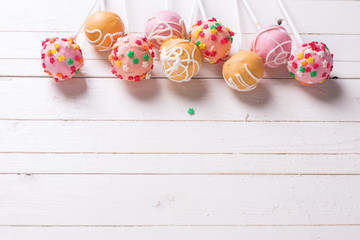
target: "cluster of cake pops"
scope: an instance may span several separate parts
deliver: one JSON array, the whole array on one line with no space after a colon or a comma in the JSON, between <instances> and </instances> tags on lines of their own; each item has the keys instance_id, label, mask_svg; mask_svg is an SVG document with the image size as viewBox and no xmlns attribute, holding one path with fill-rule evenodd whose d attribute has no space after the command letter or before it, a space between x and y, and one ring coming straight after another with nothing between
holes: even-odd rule
<instances>
[{"instance_id":1,"label":"cluster of cake pops","mask_svg":"<svg viewBox=\"0 0 360 240\"><path fill-rule=\"evenodd\" d=\"M294 34L298 47L291 55L292 45L292 39L284 27L277 24L261 27L247 0L241 0L258 30L248 51L244 50L238 0L236 0L236 13L239 19L236 21L238 26L239 51L228 59L235 34L217 19L207 17L202 0L194 0L189 25L193 22L194 13L199 9L203 19L195 22L195 24L186 26L184 21L179 14L170 10L169 0L166 1L167 10L161 11L148 19L145 28L145 35L134 34L130 32L127 15L126 0L123 0L123 21L115 12L105 11L104 0L96 0L93 5L85 22L77 32L68 38L49 38L42 42L41 61L45 72L55 78L56 81L69 79L79 73L84 61L83 54L79 46L76 42L76 38L83 26L87 41L99 51L110 51L109 58L113 74L121 79L138 82L142 79L149 79L153 68L155 53L159 52L161 67L166 77L175 82L184 82L189 81L198 73L204 61L215 65L225 60L223 67L223 76L226 83L233 89L239 91L249 91L255 89L263 77L265 68L276 68L282 65L287 64L290 75L306 86L327 80L333 67L333 56L325 44L317 42L303 43L284 5L281 0L277 0ZM101 6L101 11L92 12L99 2ZM186 29L190 30L188 35Z\"/></svg>"}]
</instances>

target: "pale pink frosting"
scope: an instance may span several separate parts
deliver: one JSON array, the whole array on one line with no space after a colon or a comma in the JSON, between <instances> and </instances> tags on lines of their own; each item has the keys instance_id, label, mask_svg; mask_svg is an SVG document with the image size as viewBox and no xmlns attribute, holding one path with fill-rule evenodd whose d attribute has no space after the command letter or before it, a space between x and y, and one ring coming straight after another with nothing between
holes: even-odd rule
<instances>
[{"instance_id":1,"label":"pale pink frosting","mask_svg":"<svg viewBox=\"0 0 360 240\"><path fill-rule=\"evenodd\" d=\"M325 44L316 42L312 42L304 44L295 51L288 62L288 68L290 75L294 77L304 85L309 85L313 84L320 83L328 79L333 67L333 56Z\"/></svg>"},{"instance_id":2,"label":"pale pink frosting","mask_svg":"<svg viewBox=\"0 0 360 240\"><path fill-rule=\"evenodd\" d=\"M202 54L204 60L208 62L216 64L220 62L229 55L234 34L230 29L226 27L214 18L213 18L204 22L200 21L193 25L190 36L192 42L198 46Z\"/></svg>"},{"instance_id":3,"label":"pale pink frosting","mask_svg":"<svg viewBox=\"0 0 360 240\"><path fill-rule=\"evenodd\" d=\"M48 38L42 42L42 48L41 55L42 67L44 68L44 72L54 77L56 81L61 80L69 79L78 73L81 66L83 66L83 59L82 52L79 46L75 43L74 39L70 38Z\"/></svg>"},{"instance_id":4,"label":"pale pink frosting","mask_svg":"<svg viewBox=\"0 0 360 240\"><path fill-rule=\"evenodd\" d=\"M276 25L270 25L261 29L256 35L252 42L251 47L251 51L253 51L262 58L263 61L266 66L273 68L279 67L281 65L286 63L291 54L291 50L292 42L291 38L286 30L282 26Z\"/></svg>"},{"instance_id":5,"label":"pale pink frosting","mask_svg":"<svg viewBox=\"0 0 360 240\"><path fill-rule=\"evenodd\" d=\"M150 45L145 36L139 36L131 34L125 34L125 36L117 40L110 55L109 56L109 60L113 68L112 73L121 79L133 81L139 81L144 78L150 78L150 73L153 68L153 61L154 53Z\"/></svg>"},{"instance_id":6,"label":"pale pink frosting","mask_svg":"<svg viewBox=\"0 0 360 240\"><path fill-rule=\"evenodd\" d=\"M147 20L146 29L145 28L146 35L151 42L154 46L154 48L158 49L161 47L162 43L172 38L185 38L186 34L186 30L184 22L180 15L175 12L167 10L165 10L157 13L152 17Z\"/></svg>"}]
</instances>

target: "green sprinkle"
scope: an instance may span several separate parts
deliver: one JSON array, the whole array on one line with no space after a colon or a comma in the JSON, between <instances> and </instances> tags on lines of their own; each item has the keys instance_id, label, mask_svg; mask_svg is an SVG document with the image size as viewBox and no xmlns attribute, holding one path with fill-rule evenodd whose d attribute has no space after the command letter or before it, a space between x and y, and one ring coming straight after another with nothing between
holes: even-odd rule
<instances>
[{"instance_id":1,"label":"green sprinkle","mask_svg":"<svg viewBox=\"0 0 360 240\"><path fill-rule=\"evenodd\" d=\"M290 76L293 77L295 77L294 73L290 72Z\"/></svg>"},{"instance_id":2,"label":"green sprinkle","mask_svg":"<svg viewBox=\"0 0 360 240\"><path fill-rule=\"evenodd\" d=\"M330 51L328 47L326 45L325 48L329 51Z\"/></svg>"},{"instance_id":3,"label":"green sprinkle","mask_svg":"<svg viewBox=\"0 0 360 240\"><path fill-rule=\"evenodd\" d=\"M133 60L133 64L138 64L139 63L139 59L135 57Z\"/></svg>"},{"instance_id":4,"label":"green sprinkle","mask_svg":"<svg viewBox=\"0 0 360 240\"><path fill-rule=\"evenodd\" d=\"M76 72L76 75L79 73L80 69L79 68Z\"/></svg>"},{"instance_id":5,"label":"green sprinkle","mask_svg":"<svg viewBox=\"0 0 360 240\"><path fill-rule=\"evenodd\" d=\"M300 67L300 71L304 73L305 71L305 67L301 66L303 67Z\"/></svg>"},{"instance_id":6,"label":"green sprinkle","mask_svg":"<svg viewBox=\"0 0 360 240\"><path fill-rule=\"evenodd\" d=\"M134 51L129 51L127 55L130 59L131 58L134 56Z\"/></svg>"},{"instance_id":7,"label":"green sprinkle","mask_svg":"<svg viewBox=\"0 0 360 240\"><path fill-rule=\"evenodd\" d=\"M217 23L214 24L217 26L219 26L221 24L217 22Z\"/></svg>"},{"instance_id":8,"label":"green sprinkle","mask_svg":"<svg viewBox=\"0 0 360 240\"><path fill-rule=\"evenodd\" d=\"M316 77L317 73L318 72L313 71L310 73L311 77Z\"/></svg>"},{"instance_id":9,"label":"green sprinkle","mask_svg":"<svg viewBox=\"0 0 360 240\"><path fill-rule=\"evenodd\" d=\"M191 38L188 39L190 43L191 39Z\"/></svg>"},{"instance_id":10,"label":"green sprinkle","mask_svg":"<svg viewBox=\"0 0 360 240\"><path fill-rule=\"evenodd\" d=\"M149 61L149 55L147 54L144 55L144 60L147 61Z\"/></svg>"},{"instance_id":11,"label":"green sprinkle","mask_svg":"<svg viewBox=\"0 0 360 240\"><path fill-rule=\"evenodd\" d=\"M199 41L197 41L196 44L198 46L202 43Z\"/></svg>"},{"instance_id":12,"label":"green sprinkle","mask_svg":"<svg viewBox=\"0 0 360 240\"><path fill-rule=\"evenodd\" d=\"M189 115L194 115L195 112L193 108L189 108L187 112L188 112Z\"/></svg>"},{"instance_id":13,"label":"green sprinkle","mask_svg":"<svg viewBox=\"0 0 360 240\"><path fill-rule=\"evenodd\" d=\"M216 25L212 25L211 27L210 25L210 29L217 29L217 26Z\"/></svg>"},{"instance_id":14,"label":"green sprinkle","mask_svg":"<svg viewBox=\"0 0 360 240\"><path fill-rule=\"evenodd\" d=\"M73 59L69 58L67 62L69 64L67 65L72 65L74 61Z\"/></svg>"},{"instance_id":15,"label":"green sprinkle","mask_svg":"<svg viewBox=\"0 0 360 240\"><path fill-rule=\"evenodd\" d=\"M232 44L233 42L233 38L232 36L230 41L231 41Z\"/></svg>"}]
</instances>

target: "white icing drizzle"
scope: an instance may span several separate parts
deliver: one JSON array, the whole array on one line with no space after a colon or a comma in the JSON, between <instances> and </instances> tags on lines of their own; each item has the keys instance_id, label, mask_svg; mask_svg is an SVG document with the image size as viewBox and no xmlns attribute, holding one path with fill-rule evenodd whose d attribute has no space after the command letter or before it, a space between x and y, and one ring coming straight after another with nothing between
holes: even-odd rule
<instances>
[{"instance_id":1,"label":"white icing drizzle","mask_svg":"<svg viewBox=\"0 0 360 240\"><path fill-rule=\"evenodd\" d=\"M183 19L179 19L178 23L175 22L161 21L158 15L156 15L153 17L148 19L148 21L155 18L157 20L157 24L152 30L148 37L149 41L156 41L160 46L159 40L166 40L173 37L178 37L182 38L185 36L186 32ZM181 32L176 29L169 24L172 24L177 26L182 30ZM160 35L167 32L170 34L162 36ZM166 27L161 27L161 26L165 26Z\"/></svg>"},{"instance_id":2,"label":"white icing drizzle","mask_svg":"<svg viewBox=\"0 0 360 240\"><path fill-rule=\"evenodd\" d=\"M245 80L243 78L240 73L235 74L237 82L245 88L246 89L243 89L239 88L232 78L227 79L226 83L227 83L228 86L235 90L242 92L250 91L256 88L258 83L262 78L258 78L255 76L253 74L249 69L247 65L248 64L244 64L245 69L251 78L252 78L257 82L251 85L247 84ZM224 79L226 79L225 76Z\"/></svg>"},{"instance_id":3,"label":"white icing drizzle","mask_svg":"<svg viewBox=\"0 0 360 240\"><path fill-rule=\"evenodd\" d=\"M95 40L93 41L88 38L86 34L85 35L88 42L95 47L100 48L99 51L109 51L113 48L112 47L116 40L113 38L116 36L120 37L123 33L124 32L116 32L112 34L108 33L103 37L103 35L102 31L98 29L90 30L86 29L86 32L91 34L94 33L98 33L99 35L99 37ZM102 46L102 45L107 38L110 38L111 41L109 45L107 46ZM99 42L101 39L101 42L97 44L98 40Z\"/></svg>"},{"instance_id":4,"label":"white icing drizzle","mask_svg":"<svg viewBox=\"0 0 360 240\"><path fill-rule=\"evenodd\" d=\"M194 47L191 54L185 49L181 47L176 45L180 43L190 43L186 40L182 40L174 43L168 47L168 50L165 46L161 51L160 58L164 72L167 78L176 82L181 82L190 81L191 79L197 72L195 72L197 66L198 72L200 68L199 63L195 59L195 55L196 47ZM186 75L184 79L180 81L174 79L175 77L182 76L185 71ZM191 76L188 70L188 67L191 63L194 71ZM179 67L183 67L183 71L174 75L173 74ZM188 57L185 59L181 59L181 57L185 53ZM170 66L167 70L165 66L166 62ZM171 65L169 62L172 62L172 67Z\"/></svg>"},{"instance_id":5,"label":"white icing drizzle","mask_svg":"<svg viewBox=\"0 0 360 240\"><path fill-rule=\"evenodd\" d=\"M291 55L291 52L284 50L283 46L286 44L291 43L291 40L286 41L280 44L275 39L271 38L268 38L273 41L278 45L268 53L266 57L265 65L269 66L267 67L275 68L287 62L287 58ZM262 30L263 31L258 32L256 36L254 41L253 46L254 51L256 51L256 45L259 35L265 32L272 30L277 29L286 34L288 34L285 30L277 26L272 26L271 28L267 28ZM272 53L276 51L278 49L280 49L282 51L272 60L269 59ZM279 59L281 56L285 56L283 61L279 61ZM270 63L273 63L275 66L270 65Z\"/></svg>"}]
</instances>

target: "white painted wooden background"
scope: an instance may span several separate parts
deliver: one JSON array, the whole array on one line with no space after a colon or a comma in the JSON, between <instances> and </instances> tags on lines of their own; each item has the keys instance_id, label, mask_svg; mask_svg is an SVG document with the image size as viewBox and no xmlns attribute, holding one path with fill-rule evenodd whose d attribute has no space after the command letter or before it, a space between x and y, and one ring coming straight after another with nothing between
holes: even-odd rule
<instances>
[{"instance_id":1,"label":"white painted wooden background","mask_svg":"<svg viewBox=\"0 0 360 240\"><path fill-rule=\"evenodd\" d=\"M284 0L305 41L318 40L327 43L335 58L333 76L337 76L321 85L306 87L289 78L285 69L268 74L256 90L248 93L238 93L227 87L221 76L221 66L205 64L199 75L189 83L177 84L164 79L157 60L152 80L135 83L121 81L112 76L106 54L98 53L85 41L82 32L77 40L84 52L85 64L80 75L69 81L57 83L42 73L39 59L42 38L56 36L68 36L81 24L92 1L84 0L51 1L47 0L0 0L0 240L80 240L152 239L157 240L181 239L212 240L265 240L360 239L360 1L302 0ZM130 28L134 32L142 32L146 19L165 7L165 0L129 1ZM205 7L209 16L215 16L235 30L234 0L205 0ZM274 0L250 0L263 26L283 17ZM245 40L248 45L256 30L245 11L241 9ZM171 6L188 21L192 0L172 1ZM122 15L120 1L113 0L106 3L109 9ZM191 107L195 109L195 116L189 116L186 111Z\"/></svg>"}]
</instances>

